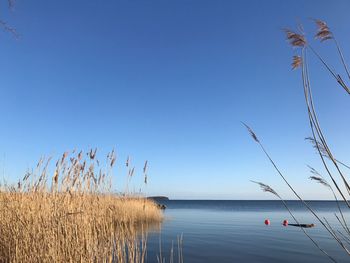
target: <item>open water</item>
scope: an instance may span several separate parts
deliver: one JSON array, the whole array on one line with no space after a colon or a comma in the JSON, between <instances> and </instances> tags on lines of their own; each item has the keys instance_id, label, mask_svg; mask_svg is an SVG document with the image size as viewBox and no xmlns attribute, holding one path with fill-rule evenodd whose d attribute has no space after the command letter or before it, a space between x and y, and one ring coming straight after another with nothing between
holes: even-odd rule
<instances>
[{"instance_id":1,"label":"open water","mask_svg":"<svg viewBox=\"0 0 350 263\"><path fill-rule=\"evenodd\" d=\"M298 227L286 226L281 225L286 218L290 223L295 223L291 216L280 201L260 201L204 200L170 200L161 202L168 206L164 213L166 218L159 229L149 232L147 246L147 262L157 262L161 258L167 262L178 262L178 238L182 236L181 250L183 254L184 262L202 263L257 262L301 262L310 263L333 262L323 254L315 246ZM315 227L306 230L318 243L325 250L338 262L350 262L350 257L346 253L317 220L299 201L287 201L288 205L300 223L315 223ZM307 201L320 217L325 217L334 229L344 232L334 214L338 209L336 203L332 201ZM350 227L350 210L341 204L347 221ZM264 219L269 219L272 224L267 227L264 223ZM347 241L343 242L348 245Z\"/></svg>"}]
</instances>

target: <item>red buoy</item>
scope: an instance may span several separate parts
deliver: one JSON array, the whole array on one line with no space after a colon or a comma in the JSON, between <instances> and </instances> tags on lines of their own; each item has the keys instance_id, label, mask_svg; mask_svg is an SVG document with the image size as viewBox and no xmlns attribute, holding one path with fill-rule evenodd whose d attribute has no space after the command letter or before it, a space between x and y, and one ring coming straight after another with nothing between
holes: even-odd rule
<instances>
[{"instance_id":1,"label":"red buoy","mask_svg":"<svg viewBox=\"0 0 350 263\"><path fill-rule=\"evenodd\" d=\"M288 226L288 220L285 219L283 222L283 226Z\"/></svg>"},{"instance_id":2,"label":"red buoy","mask_svg":"<svg viewBox=\"0 0 350 263\"><path fill-rule=\"evenodd\" d=\"M270 220L268 219L266 219L264 223L266 224L264 225L270 225Z\"/></svg>"}]
</instances>

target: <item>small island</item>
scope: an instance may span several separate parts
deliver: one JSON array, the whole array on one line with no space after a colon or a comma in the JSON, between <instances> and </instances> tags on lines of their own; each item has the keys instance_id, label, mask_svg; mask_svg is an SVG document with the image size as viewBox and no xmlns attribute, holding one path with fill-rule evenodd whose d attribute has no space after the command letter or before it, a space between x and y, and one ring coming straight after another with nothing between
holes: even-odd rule
<instances>
[{"instance_id":1,"label":"small island","mask_svg":"<svg viewBox=\"0 0 350 263\"><path fill-rule=\"evenodd\" d=\"M169 201L169 198L165 196L151 196L146 198L151 199L157 202L162 201Z\"/></svg>"},{"instance_id":2,"label":"small island","mask_svg":"<svg viewBox=\"0 0 350 263\"><path fill-rule=\"evenodd\" d=\"M167 206L162 202L167 201L169 201L169 198L165 196L150 196L152 197L147 197L147 199L151 199L152 200L156 203L158 208L163 210L167 208Z\"/></svg>"}]
</instances>

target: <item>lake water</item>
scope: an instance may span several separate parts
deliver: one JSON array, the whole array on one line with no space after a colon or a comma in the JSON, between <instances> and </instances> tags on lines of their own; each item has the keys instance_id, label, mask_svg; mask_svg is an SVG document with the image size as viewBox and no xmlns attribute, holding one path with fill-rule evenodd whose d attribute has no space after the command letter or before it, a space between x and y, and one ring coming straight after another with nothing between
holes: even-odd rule
<instances>
[{"instance_id":1,"label":"lake water","mask_svg":"<svg viewBox=\"0 0 350 263\"><path fill-rule=\"evenodd\" d=\"M320 252L298 227L282 226L283 219L287 219L291 223L295 223L280 201L203 201L171 200L162 202L168 207L164 212L165 219L159 230L151 232L148 237L147 262L156 262L160 252L160 243L162 256L166 262L170 262L170 252L173 246L174 262L178 262L178 244L177 240L179 236L183 236L182 252L185 262L201 263L206 262L220 263L233 262L331 262L325 255ZM350 258L330 236L317 220L297 201L288 201L288 205L301 223L315 223L316 227L305 230L338 262L350 262ZM325 217L335 228L342 230L334 215L337 210L336 203L331 201L309 201L310 206L315 209L320 216ZM349 210L343 205L346 219L350 218ZM263 223L266 218L271 220L271 225L267 226Z\"/></svg>"}]
</instances>

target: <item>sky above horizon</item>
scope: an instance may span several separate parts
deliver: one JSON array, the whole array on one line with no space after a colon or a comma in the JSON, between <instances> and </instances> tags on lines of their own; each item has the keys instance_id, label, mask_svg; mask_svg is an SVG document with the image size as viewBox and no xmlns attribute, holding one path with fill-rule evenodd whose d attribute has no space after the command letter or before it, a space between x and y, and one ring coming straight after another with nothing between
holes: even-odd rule
<instances>
[{"instance_id":1,"label":"sky above horizon","mask_svg":"<svg viewBox=\"0 0 350 263\"><path fill-rule=\"evenodd\" d=\"M311 146L303 139L310 134L303 97L300 70L291 71L291 58L297 52L289 47L281 30L286 27L295 28L300 21L311 40L316 27L309 18L318 18L326 21L333 30L344 49L345 57L350 62L350 30L348 21L349 1L261 1L257 0L239 1L178 0L174 1L81 1L29 1L17 0L13 12L6 11L6 0L1 3L1 18L20 33L18 41L7 32L0 32L0 107L2 119L0 133L0 164L1 178L14 183L44 155L58 159L64 151L97 147L100 157L115 147L118 155L117 168L113 188L121 192L125 186L126 171L124 164L128 154L137 170L132 186L135 190L141 187L146 195L165 195L175 199L275 199L262 191L249 180L261 181L270 185L286 199L294 198L240 122L247 122L254 130L290 182L305 199L331 199L331 193L321 186L309 181L308 164L325 174L320 162ZM337 158L350 164L348 134L350 130L348 97L314 57L310 56L310 68L315 100L322 127ZM335 47L331 42L314 45L332 66L342 73ZM145 159L149 162L149 182L147 187L142 186L142 170Z\"/></svg>"}]
</instances>

